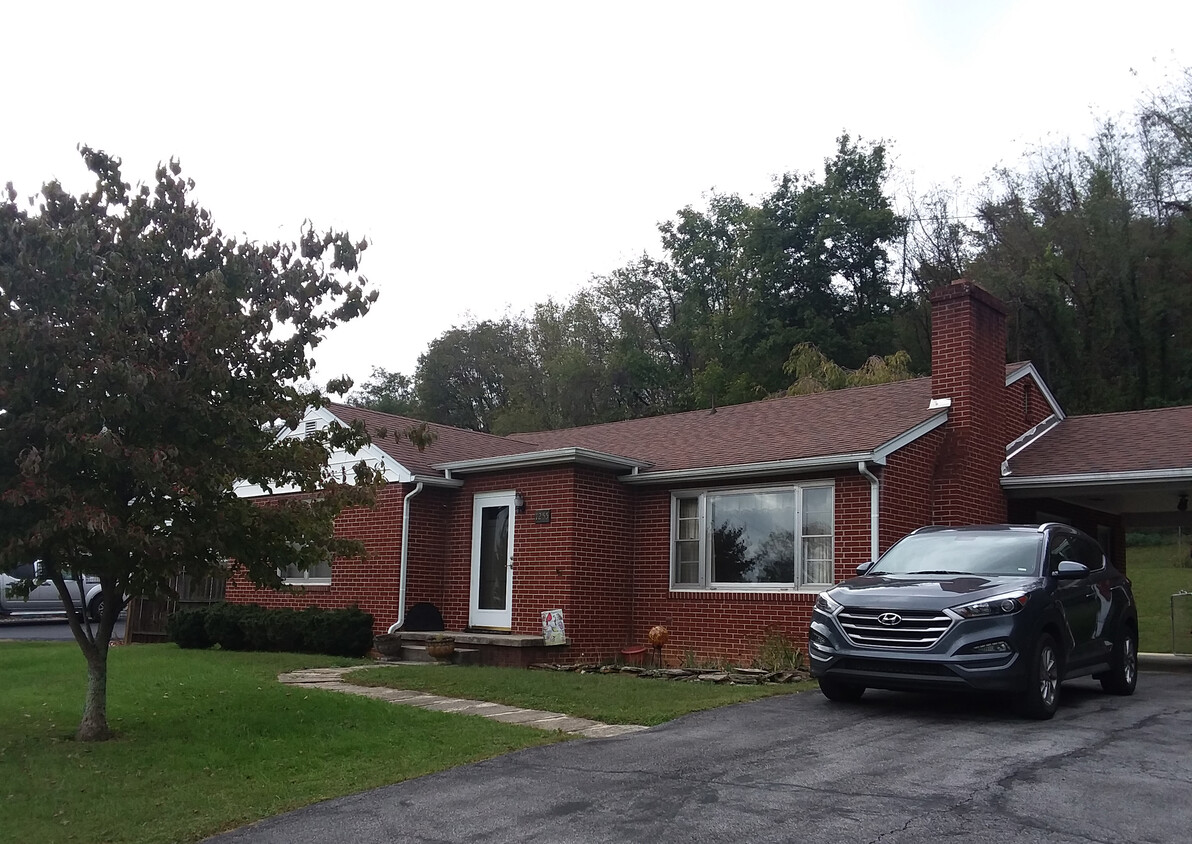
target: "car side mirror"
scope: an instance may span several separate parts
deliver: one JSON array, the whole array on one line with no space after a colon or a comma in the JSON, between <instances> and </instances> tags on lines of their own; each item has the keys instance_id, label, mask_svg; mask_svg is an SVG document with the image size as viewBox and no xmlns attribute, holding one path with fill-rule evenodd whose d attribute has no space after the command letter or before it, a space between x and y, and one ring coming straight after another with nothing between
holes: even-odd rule
<instances>
[{"instance_id":1,"label":"car side mirror","mask_svg":"<svg viewBox=\"0 0 1192 844\"><path fill-rule=\"evenodd\" d=\"M858 576L863 575L873 567L874 563L873 561L867 561L857 566L856 573Z\"/></svg>"},{"instance_id":2,"label":"car side mirror","mask_svg":"<svg viewBox=\"0 0 1192 844\"><path fill-rule=\"evenodd\" d=\"M1090 572L1088 566L1074 561L1066 560L1060 562L1057 568L1053 573L1053 576L1062 580L1072 580L1081 579L1088 576Z\"/></svg>"}]
</instances>

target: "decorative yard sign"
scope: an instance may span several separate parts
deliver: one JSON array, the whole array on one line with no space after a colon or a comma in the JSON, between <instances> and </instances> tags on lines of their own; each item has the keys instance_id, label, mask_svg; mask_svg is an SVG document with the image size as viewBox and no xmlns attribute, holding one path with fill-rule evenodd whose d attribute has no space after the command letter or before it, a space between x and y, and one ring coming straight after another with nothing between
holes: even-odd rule
<instances>
[{"instance_id":1,"label":"decorative yard sign","mask_svg":"<svg viewBox=\"0 0 1192 844\"><path fill-rule=\"evenodd\" d=\"M541 613L544 643L548 646L566 644L563 614L562 610L556 609L547 611Z\"/></svg>"}]
</instances>

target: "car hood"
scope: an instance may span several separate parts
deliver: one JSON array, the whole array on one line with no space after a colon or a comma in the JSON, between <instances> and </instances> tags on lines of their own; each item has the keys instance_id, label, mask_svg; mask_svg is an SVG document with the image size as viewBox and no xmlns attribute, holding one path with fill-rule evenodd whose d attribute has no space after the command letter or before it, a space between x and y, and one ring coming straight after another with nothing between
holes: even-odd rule
<instances>
[{"instance_id":1,"label":"car hood","mask_svg":"<svg viewBox=\"0 0 1192 844\"><path fill-rule=\"evenodd\" d=\"M875 607L897 609L939 610L1013 591L1034 591L1043 582L1037 577L958 575L882 575L857 577L845 581L830 590L830 596L841 605L848 607Z\"/></svg>"}]
</instances>

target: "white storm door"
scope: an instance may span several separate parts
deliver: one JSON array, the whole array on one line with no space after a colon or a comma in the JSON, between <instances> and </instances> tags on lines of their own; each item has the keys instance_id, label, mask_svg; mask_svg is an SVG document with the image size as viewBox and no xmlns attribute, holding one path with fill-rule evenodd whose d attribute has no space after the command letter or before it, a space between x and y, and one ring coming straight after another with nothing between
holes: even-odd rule
<instances>
[{"instance_id":1,"label":"white storm door","mask_svg":"<svg viewBox=\"0 0 1192 844\"><path fill-rule=\"evenodd\" d=\"M477 494L474 499L473 520L469 626L511 630L514 533L515 492L511 492Z\"/></svg>"}]
</instances>

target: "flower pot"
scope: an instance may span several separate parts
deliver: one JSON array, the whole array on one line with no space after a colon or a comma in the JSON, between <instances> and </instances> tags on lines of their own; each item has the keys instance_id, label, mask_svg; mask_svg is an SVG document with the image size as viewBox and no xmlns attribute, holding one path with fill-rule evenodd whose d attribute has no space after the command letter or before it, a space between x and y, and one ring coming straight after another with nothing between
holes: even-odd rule
<instances>
[{"instance_id":1,"label":"flower pot","mask_svg":"<svg viewBox=\"0 0 1192 844\"><path fill-rule=\"evenodd\" d=\"M384 658L400 658L402 650L402 644L400 635L387 633L378 635L374 637L374 647Z\"/></svg>"},{"instance_id":2,"label":"flower pot","mask_svg":"<svg viewBox=\"0 0 1192 844\"><path fill-rule=\"evenodd\" d=\"M426 642L426 651L429 656L441 661L450 661L454 653L455 646L453 641L449 640L443 641L432 641Z\"/></svg>"}]
</instances>

